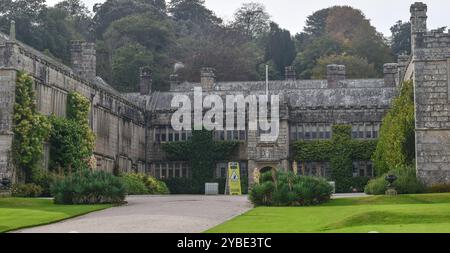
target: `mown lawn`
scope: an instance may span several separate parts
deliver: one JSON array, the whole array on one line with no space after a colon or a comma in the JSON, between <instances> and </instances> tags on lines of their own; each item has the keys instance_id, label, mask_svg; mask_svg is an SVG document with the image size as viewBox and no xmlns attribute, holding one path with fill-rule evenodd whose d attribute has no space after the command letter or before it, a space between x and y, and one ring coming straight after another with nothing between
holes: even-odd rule
<instances>
[{"instance_id":1,"label":"mown lawn","mask_svg":"<svg viewBox=\"0 0 450 253\"><path fill-rule=\"evenodd\" d=\"M46 199L13 198L0 198L0 232L5 232L22 228L47 224L73 217L110 207L112 205L55 205L52 200Z\"/></svg>"},{"instance_id":2,"label":"mown lawn","mask_svg":"<svg viewBox=\"0 0 450 253\"><path fill-rule=\"evenodd\" d=\"M220 225L208 231L210 233L366 233L370 232L391 233L450 233L450 194L425 194L423 195L405 195L393 197L383 196L377 196L362 198L335 199L323 205L314 207L258 207L230 221Z\"/></svg>"}]
</instances>

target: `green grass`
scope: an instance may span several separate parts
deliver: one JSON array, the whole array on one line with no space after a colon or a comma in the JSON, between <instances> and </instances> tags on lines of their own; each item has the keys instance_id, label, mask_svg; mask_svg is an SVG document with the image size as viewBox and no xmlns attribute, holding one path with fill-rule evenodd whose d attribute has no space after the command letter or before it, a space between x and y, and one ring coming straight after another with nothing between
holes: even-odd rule
<instances>
[{"instance_id":1,"label":"green grass","mask_svg":"<svg viewBox=\"0 0 450 253\"><path fill-rule=\"evenodd\" d=\"M111 205L55 205L52 200L46 199L14 198L0 198L0 232L5 232L34 226L47 224L59 221L91 212L111 207Z\"/></svg>"},{"instance_id":2,"label":"green grass","mask_svg":"<svg viewBox=\"0 0 450 253\"><path fill-rule=\"evenodd\" d=\"M450 194L425 194L421 195L403 195L394 197L382 196L376 196L364 198L335 199L321 206L311 207L258 207L232 220L206 231L210 233L366 233L375 231L382 233L450 233Z\"/></svg>"}]
</instances>

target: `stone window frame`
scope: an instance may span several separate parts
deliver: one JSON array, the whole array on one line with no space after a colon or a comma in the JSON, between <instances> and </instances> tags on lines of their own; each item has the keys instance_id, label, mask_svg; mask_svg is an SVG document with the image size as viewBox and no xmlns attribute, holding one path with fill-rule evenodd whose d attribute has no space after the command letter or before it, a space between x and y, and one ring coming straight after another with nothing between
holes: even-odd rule
<instances>
[{"instance_id":1,"label":"stone window frame","mask_svg":"<svg viewBox=\"0 0 450 253\"><path fill-rule=\"evenodd\" d=\"M154 176L159 179L178 178L189 178L190 176L190 169L187 163L185 162L177 161L173 161L175 162L157 162L153 163L154 172Z\"/></svg>"},{"instance_id":2,"label":"stone window frame","mask_svg":"<svg viewBox=\"0 0 450 253\"><path fill-rule=\"evenodd\" d=\"M332 138L332 128L333 124L329 123L314 123L316 124L308 123L290 125L290 140L295 141L305 141L324 140L328 140Z\"/></svg>"},{"instance_id":3,"label":"stone window frame","mask_svg":"<svg viewBox=\"0 0 450 253\"><path fill-rule=\"evenodd\" d=\"M380 126L380 123L376 122L368 122L360 123L362 122L352 123L352 131L351 135L352 139L363 140L373 140L378 139Z\"/></svg>"}]
</instances>

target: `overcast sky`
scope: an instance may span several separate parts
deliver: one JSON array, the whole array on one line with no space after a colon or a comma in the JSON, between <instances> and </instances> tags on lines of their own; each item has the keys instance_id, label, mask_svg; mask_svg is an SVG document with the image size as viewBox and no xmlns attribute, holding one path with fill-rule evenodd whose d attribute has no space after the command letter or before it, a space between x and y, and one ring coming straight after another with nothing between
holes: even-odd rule
<instances>
[{"instance_id":1,"label":"overcast sky","mask_svg":"<svg viewBox=\"0 0 450 253\"><path fill-rule=\"evenodd\" d=\"M362 10L376 28L386 36L390 36L389 28L398 20L409 21L409 6L416 0L314 0L310 1L292 0L206 0L206 6L215 12L218 16L228 20L232 18L234 11L246 2L259 2L264 4L272 18L275 22L279 23L281 27L288 29L293 34L300 32L303 28L306 18L315 11L324 8L335 5L349 5ZM444 26L450 26L449 9L450 11L450 1L446 0L421 0L428 4L429 29L432 29ZM81 0L92 10L93 4L103 2L106 0ZM48 5L53 5L61 0L47 0Z\"/></svg>"}]
</instances>

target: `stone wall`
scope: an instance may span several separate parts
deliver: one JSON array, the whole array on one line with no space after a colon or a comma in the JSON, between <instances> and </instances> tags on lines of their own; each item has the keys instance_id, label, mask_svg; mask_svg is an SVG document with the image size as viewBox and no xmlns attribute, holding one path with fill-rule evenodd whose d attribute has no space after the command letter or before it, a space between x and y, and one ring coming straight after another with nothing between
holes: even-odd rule
<instances>
[{"instance_id":1,"label":"stone wall","mask_svg":"<svg viewBox=\"0 0 450 253\"><path fill-rule=\"evenodd\" d=\"M11 164L7 165L8 159L7 155L11 148L10 141L12 137L9 133L11 126L10 118L13 112L15 81L12 74L17 70L22 70L34 77L37 100L37 106L40 112L46 115L54 114L61 117L66 115L67 93L75 91L83 95L92 102L92 108L89 117L89 122L97 137L96 145L94 153L97 158L98 169L112 172L116 163L122 171L138 170L144 172L146 168L146 145L145 110L122 97L122 95L116 92L100 79L92 77L92 69L90 69L90 80L85 79L78 74L73 73L71 69L63 65L27 46L15 41L8 41L2 44L0 41L0 61L1 75L0 84L2 95L1 112L2 132L0 139L2 143L0 153L0 177L4 175L11 176ZM49 157L44 157L45 162Z\"/></svg>"},{"instance_id":2,"label":"stone wall","mask_svg":"<svg viewBox=\"0 0 450 253\"><path fill-rule=\"evenodd\" d=\"M450 181L450 119L449 82L450 34L442 31L426 31L427 23L427 6L422 3L415 3L411 8L412 38L414 42L412 50L413 56L414 73L413 77L415 88L416 137L416 157L418 177L427 184L444 183Z\"/></svg>"},{"instance_id":3,"label":"stone wall","mask_svg":"<svg viewBox=\"0 0 450 253\"><path fill-rule=\"evenodd\" d=\"M13 178L14 172L11 160L11 148L13 136L12 128L13 122L13 114L12 114L15 98L16 71L13 69L4 68L0 67L0 179L5 178Z\"/></svg>"}]
</instances>

